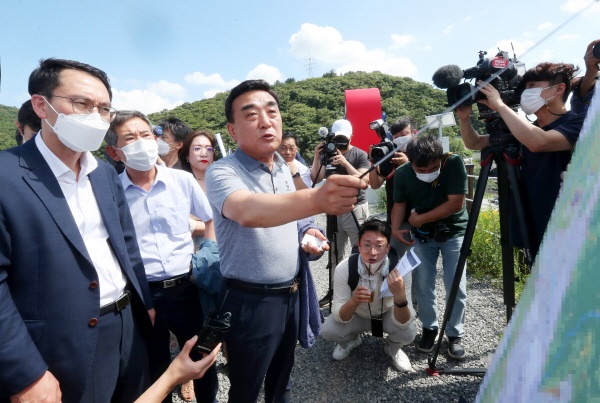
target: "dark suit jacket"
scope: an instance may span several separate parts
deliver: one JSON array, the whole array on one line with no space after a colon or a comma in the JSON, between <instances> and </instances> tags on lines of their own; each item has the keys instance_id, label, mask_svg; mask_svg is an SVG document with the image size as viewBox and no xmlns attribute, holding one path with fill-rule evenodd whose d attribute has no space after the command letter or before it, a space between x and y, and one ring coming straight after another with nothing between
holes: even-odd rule
<instances>
[{"instance_id":1,"label":"dark suit jacket","mask_svg":"<svg viewBox=\"0 0 600 403\"><path fill-rule=\"evenodd\" d=\"M99 287L90 286L98 277L58 182L32 139L19 147L0 152L0 400L25 388L48 370L59 380L64 402L79 401L86 381L90 379L92 362L98 337L98 326L94 326L93 318L100 320L99 311L100 298ZM153 307L129 209L121 183L114 169L100 160L99 165L89 177L112 248L128 281L128 285L133 297L134 317L143 334L149 330L150 322L146 310Z\"/></svg>"}]
</instances>

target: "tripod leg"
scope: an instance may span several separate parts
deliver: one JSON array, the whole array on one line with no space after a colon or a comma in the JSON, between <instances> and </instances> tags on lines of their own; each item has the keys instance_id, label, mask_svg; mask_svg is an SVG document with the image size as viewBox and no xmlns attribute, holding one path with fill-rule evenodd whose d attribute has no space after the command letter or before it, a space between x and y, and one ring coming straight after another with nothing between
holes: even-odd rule
<instances>
[{"instance_id":1,"label":"tripod leg","mask_svg":"<svg viewBox=\"0 0 600 403\"><path fill-rule=\"evenodd\" d=\"M429 361L429 369L434 371L444 333L449 319L450 319L460 284L467 258L471 253L471 246L486 186L491 166L489 158L487 165L482 165L475 192L472 204L471 211L467 225L451 289L449 293L443 320L438 339L431 358Z\"/></svg>"},{"instance_id":2,"label":"tripod leg","mask_svg":"<svg viewBox=\"0 0 600 403\"><path fill-rule=\"evenodd\" d=\"M509 239L509 208L511 188L509 179L507 172L507 165L505 161L498 162L498 184L499 204L500 226L500 237L503 278L503 291L504 303L506 307L507 324L509 322L515 305L514 264L514 251Z\"/></svg>"}]
</instances>

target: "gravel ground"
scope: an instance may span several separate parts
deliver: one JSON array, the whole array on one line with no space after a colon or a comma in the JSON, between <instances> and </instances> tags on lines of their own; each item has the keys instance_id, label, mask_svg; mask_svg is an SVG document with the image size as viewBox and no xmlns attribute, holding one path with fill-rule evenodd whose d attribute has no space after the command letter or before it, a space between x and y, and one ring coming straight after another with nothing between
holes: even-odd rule
<instances>
[{"instance_id":1,"label":"gravel ground","mask_svg":"<svg viewBox=\"0 0 600 403\"><path fill-rule=\"evenodd\" d=\"M424 371L428 367L427 354L419 352L413 344L402 347L412 362L413 372L400 374L392 365L391 360L383 351L384 341L367 333L363 337L363 343L342 362L332 360L333 343L319 339L311 349L304 349L298 346L296 350L296 361L292 376L292 385L293 400L299 402L458 402L460 397L473 402L483 377L476 375L450 375L430 376ZM460 362L447 356L445 340L442 344L436 365L437 369L468 368L481 368L485 366L500 339L506 320L501 291L487 282L477 281L468 281L467 303L464 345L467 357ZM325 294L328 286L327 253L320 260L310 263L319 297ZM220 356L217 362L220 386L217 400L226 403L229 384L224 357ZM442 320L444 308L444 291L441 277L437 279L438 311ZM173 402L183 402L175 391ZM324 225L324 216L318 216L316 221ZM326 318L329 314L329 309L321 310Z\"/></svg>"}]
</instances>

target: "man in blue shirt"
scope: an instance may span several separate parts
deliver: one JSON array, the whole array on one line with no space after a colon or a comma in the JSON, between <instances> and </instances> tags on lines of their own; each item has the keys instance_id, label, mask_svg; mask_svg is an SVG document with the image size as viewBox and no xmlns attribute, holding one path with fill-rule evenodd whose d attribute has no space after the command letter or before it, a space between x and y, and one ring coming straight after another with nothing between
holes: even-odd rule
<instances>
[{"instance_id":1,"label":"man in blue shirt","mask_svg":"<svg viewBox=\"0 0 600 403\"><path fill-rule=\"evenodd\" d=\"M202 326L204 316L199 303L197 288L187 277L194 248L191 234L202 236L215 240L211 212L207 199L194 177L187 172L156 165L158 154L158 146L149 121L142 113L135 111L120 111L116 115L106 136L107 152L113 159L125 162L126 169L120 176L131 212L142 257L156 312L153 335L149 348L150 369L154 379L158 378L170 365L169 331L173 332L179 341L180 347L197 333ZM213 365L203 378L193 381L198 402L214 402L218 388L216 370ZM188 220L191 213L205 223L204 232L200 234L195 233L196 220ZM196 360L202 358L194 351L191 357Z\"/></svg>"}]
</instances>

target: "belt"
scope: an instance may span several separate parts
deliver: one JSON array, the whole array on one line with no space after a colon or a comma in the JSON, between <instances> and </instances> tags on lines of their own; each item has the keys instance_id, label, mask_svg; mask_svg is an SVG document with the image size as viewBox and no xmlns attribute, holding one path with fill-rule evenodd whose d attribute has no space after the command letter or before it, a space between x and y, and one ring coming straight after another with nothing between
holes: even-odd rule
<instances>
[{"instance_id":1,"label":"belt","mask_svg":"<svg viewBox=\"0 0 600 403\"><path fill-rule=\"evenodd\" d=\"M295 278L287 283L289 284L282 283L273 285L269 284L261 284L251 283L239 280L233 279L227 279L227 285L233 288L253 293L262 294L293 294L298 291L299 283L299 278Z\"/></svg>"},{"instance_id":2,"label":"belt","mask_svg":"<svg viewBox=\"0 0 600 403\"><path fill-rule=\"evenodd\" d=\"M128 291L127 291L117 299L117 300L113 302L100 307L100 316L110 313L114 313L118 312L122 310L130 304L130 296Z\"/></svg>"},{"instance_id":3,"label":"belt","mask_svg":"<svg viewBox=\"0 0 600 403\"><path fill-rule=\"evenodd\" d=\"M149 288L154 289L171 288L177 286L185 281L187 281L187 278L188 274L184 274L182 275L176 276L165 280L148 282L149 286Z\"/></svg>"}]
</instances>

